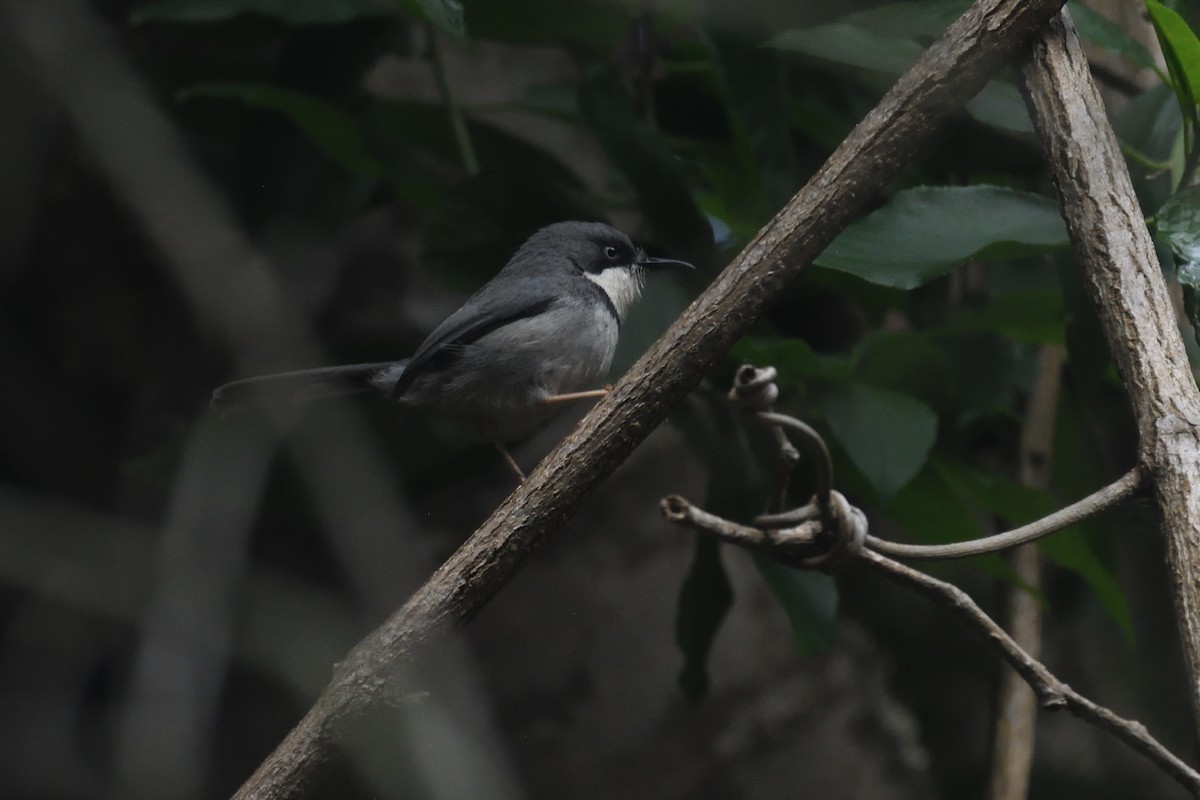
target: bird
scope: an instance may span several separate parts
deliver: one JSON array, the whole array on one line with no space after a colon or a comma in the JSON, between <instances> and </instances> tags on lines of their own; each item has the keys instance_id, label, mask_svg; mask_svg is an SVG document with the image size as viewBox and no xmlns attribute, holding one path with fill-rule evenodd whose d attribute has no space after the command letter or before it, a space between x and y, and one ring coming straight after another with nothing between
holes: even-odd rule
<instances>
[{"instance_id":1,"label":"bird","mask_svg":"<svg viewBox=\"0 0 1200 800\"><path fill-rule=\"evenodd\" d=\"M526 476L504 444L533 433L571 402L603 397L609 389L597 388L611 365L622 323L640 295L647 270L663 267L694 268L684 260L650 257L619 230L601 222L565 221L545 226L528 237L502 269L438 326L409 358L392 361L314 368L247 378L222 385L213 392L211 406L225 413L267 403L301 402L374 390L407 407L432 413L474 428L494 445L521 482Z\"/></svg>"}]
</instances>

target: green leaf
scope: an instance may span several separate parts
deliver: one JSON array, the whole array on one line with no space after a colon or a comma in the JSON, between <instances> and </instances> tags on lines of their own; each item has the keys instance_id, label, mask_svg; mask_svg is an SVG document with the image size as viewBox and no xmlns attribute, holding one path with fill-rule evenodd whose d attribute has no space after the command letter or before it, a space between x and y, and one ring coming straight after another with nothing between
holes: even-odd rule
<instances>
[{"instance_id":1,"label":"green leaf","mask_svg":"<svg viewBox=\"0 0 1200 800\"><path fill-rule=\"evenodd\" d=\"M897 192L886 205L847 227L815 260L816 265L853 274L872 283L899 288L913 288L942 275L967 259L1011 258L1048 252L1068 246L1067 234L1056 204L1043 196L995 186L923 187Z\"/></svg>"},{"instance_id":2,"label":"green leaf","mask_svg":"<svg viewBox=\"0 0 1200 800\"><path fill-rule=\"evenodd\" d=\"M1061 292L1044 291L1018 291L994 297L986 307L962 316L951 326L953 330L970 331L995 331L1014 341L1030 344L1063 343L1065 335L1064 328L1064 304Z\"/></svg>"},{"instance_id":3,"label":"green leaf","mask_svg":"<svg viewBox=\"0 0 1200 800\"><path fill-rule=\"evenodd\" d=\"M1185 118L1194 118L1197 99L1200 95L1200 41L1180 14L1154 0L1144 0L1159 39L1177 97Z\"/></svg>"},{"instance_id":4,"label":"green leaf","mask_svg":"<svg viewBox=\"0 0 1200 800\"><path fill-rule=\"evenodd\" d=\"M932 39L938 36L970 6L970 0L910 0L906 2L891 2L845 16L841 21L880 35L918 39Z\"/></svg>"},{"instance_id":5,"label":"green leaf","mask_svg":"<svg viewBox=\"0 0 1200 800\"><path fill-rule=\"evenodd\" d=\"M765 46L776 49L799 53L823 60L892 75L902 73L925 49L914 41L891 34L874 32L845 22L835 22L806 29L784 31L767 42Z\"/></svg>"},{"instance_id":6,"label":"green leaf","mask_svg":"<svg viewBox=\"0 0 1200 800\"><path fill-rule=\"evenodd\" d=\"M1155 218L1157 232L1166 238L1177 260L1177 277L1182 289L1185 311L1192 324L1195 338L1200 344L1200 187L1190 187L1177 193L1167 200Z\"/></svg>"},{"instance_id":7,"label":"green leaf","mask_svg":"<svg viewBox=\"0 0 1200 800\"><path fill-rule=\"evenodd\" d=\"M787 614L797 648L801 656L828 650L835 641L838 598L837 587L832 576L817 572L789 568L761 554L755 554L754 559L768 586Z\"/></svg>"},{"instance_id":8,"label":"green leaf","mask_svg":"<svg viewBox=\"0 0 1200 800\"><path fill-rule=\"evenodd\" d=\"M1014 413L1019 393L1027 388L1027 374L1021 367L1020 355L1025 348L1006 340L992 331L957 331L950 329L943 336L941 331L931 331L947 361L950 384L946 391L951 393L960 424L979 415L1010 415Z\"/></svg>"},{"instance_id":9,"label":"green leaf","mask_svg":"<svg viewBox=\"0 0 1200 800\"><path fill-rule=\"evenodd\" d=\"M371 177L388 177L386 169L368 146L362 132L357 123L351 116L321 99L296 91L275 86L262 84L204 83L180 92L179 99L184 100L199 97L236 99L250 106L275 111L283 114L304 131L306 135L332 159L349 171Z\"/></svg>"},{"instance_id":10,"label":"green leaf","mask_svg":"<svg viewBox=\"0 0 1200 800\"><path fill-rule=\"evenodd\" d=\"M1166 238L1176 256L1183 262L1200 262L1200 187L1190 187L1176 193L1164 203L1155 216L1156 231Z\"/></svg>"},{"instance_id":11,"label":"green leaf","mask_svg":"<svg viewBox=\"0 0 1200 800\"><path fill-rule=\"evenodd\" d=\"M937 436L937 417L927 405L910 396L855 383L848 383L837 387L825 398L824 407L827 421L833 433L855 464L885 501L919 472Z\"/></svg>"},{"instance_id":12,"label":"green leaf","mask_svg":"<svg viewBox=\"0 0 1200 800\"><path fill-rule=\"evenodd\" d=\"M847 17L840 21L810 28L784 31L767 42L766 47L789 52L890 76L900 75L926 49L911 37L921 35L936 36L965 9L965 5L957 0L938 3L894 3ZM1032 135L1033 129L1024 102L1016 88L1010 84L993 80L965 105L967 113L980 122L1010 132Z\"/></svg>"},{"instance_id":13,"label":"green leaf","mask_svg":"<svg viewBox=\"0 0 1200 800\"><path fill-rule=\"evenodd\" d=\"M795 151L788 116L789 101L783 61L779 54L767 49L749 46L737 37L714 33L711 37L712 59L716 68L722 97L733 135L734 152L743 172L753 176L760 211L756 215L764 222L795 193L797 184Z\"/></svg>"},{"instance_id":14,"label":"green leaf","mask_svg":"<svg viewBox=\"0 0 1200 800\"><path fill-rule=\"evenodd\" d=\"M1135 96L1118 114L1114 120L1114 126L1123 145L1131 146L1146 157L1159 162L1165 161L1170 157L1173 144L1178 136L1181 124L1177 101L1170 86L1162 85Z\"/></svg>"},{"instance_id":15,"label":"green leaf","mask_svg":"<svg viewBox=\"0 0 1200 800\"><path fill-rule=\"evenodd\" d=\"M1181 286L1182 290L1185 311L1193 327L1193 336L1200 345L1200 262L1189 261L1179 264L1177 270L1177 278Z\"/></svg>"},{"instance_id":16,"label":"green leaf","mask_svg":"<svg viewBox=\"0 0 1200 800\"><path fill-rule=\"evenodd\" d=\"M628 3L614 3L607 0L573 0L568 7L559 0L522 0L518 2L498 2L494 0L464 0L465 14L469 20L472 39L494 40L523 45L543 45L577 51L611 54L627 40L634 17L633 6Z\"/></svg>"},{"instance_id":17,"label":"green leaf","mask_svg":"<svg viewBox=\"0 0 1200 800\"><path fill-rule=\"evenodd\" d=\"M966 104L965 108L974 119L985 124L1010 133L1033 135L1034 131L1025 103L1018 89L1012 84L997 80L993 80L984 86L982 90Z\"/></svg>"},{"instance_id":18,"label":"green leaf","mask_svg":"<svg viewBox=\"0 0 1200 800\"><path fill-rule=\"evenodd\" d=\"M748 443L743 422L722 392L701 389L691 394L672 414L672 424L683 431L688 446L705 465L710 475L703 505L714 513L729 519L743 519L757 513L768 484ZM684 653L685 664L678 683L690 699L698 699L708 685L707 658L713 641L731 603L732 593L720 556L720 547L714 539L704 538L697 543L692 567L681 589L676 622L676 642Z\"/></svg>"},{"instance_id":19,"label":"green leaf","mask_svg":"<svg viewBox=\"0 0 1200 800\"><path fill-rule=\"evenodd\" d=\"M694 556L691 568L681 588L676 619L675 639L686 660L679 677L679 685L689 700L697 700L706 692L708 685L707 658L716 635L733 602L733 592L721 560L719 544L714 538L696 537Z\"/></svg>"},{"instance_id":20,"label":"green leaf","mask_svg":"<svg viewBox=\"0 0 1200 800\"><path fill-rule=\"evenodd\" d=\"M1137 66L1158 70L1158 66L1149 50L1141 43L1128 34L1122 27L1078 0L1070 0L1068 6L1071 17L1080 35L1100 47L1121 56Z\"/></svg>"},{"instance_id":21,"label":"green leaf","mask_svg":"<svg viewBox=\"0 0 1200 800\"><path fill-rule=\"evenodd\" d=\"M139 7L131 13L131 21L135 24L150 22L176 22L191 23L224 21L241 15L252 14L274 18L290 24L303 25L321 25L338 24L365 17L395 16L397 6L390 0L166 0L161 2Z\"/></svg>"},{"instance_id":22,"label":"green leaf","mask_svg":"<svg viewBox=\"0 0 1200 800\"><path fill-rule=\"evenodd\" d=\"M1045 556L1056 564L1081 576L1098 599L1109 617L1131 642L1134 637L1132 619L1127 600L1115 575L1101 560L1080 529L1073 528L1061 531L1039 541L1039 547Z\"/></svg>"},{"instance_id":23,"label":"green leaf","mask_svg":"<svg viewBox=\"0 0 1200 800\"><path fill-rule=\"evenodd\" d=\"M422 16L436 28L442 32L457 38L463 38L466 34L463 6L461 0L399 0L413 15Z\"/></svg>"},{"instance_id":24,"label":"green leaf","mask_svg":"<svg viewBox=\"0 0 1200 800\"><path fill-rule=\"evenodd\" d=\"M903 527L916 542L936 544L961 541L980 537L981 531L978 521L968 508L960 495L947 484L940 472L927 462L915 478L898 491L886 506L886 515Z\"/></svg>"},{"instance_id":25,"label":"green leaf","mask_svg":"<svg viewBox=\"0 0 1200 800\"><path fill-rule=\"evenodd\" d=\"M956 377L935 335L925 331L898 331L894 332L873 332L865 337L854 353L854 375L860 381L875 387L911 395L935 407L952 406L954 398L952 392L956 385Z\"/></svg>"},{"instance_id":26,"label":"green leaf","mask_svg":"<svg viewBox=\"0 0 1200 800\"><path fill-rule=\"evenodd\" d=\"M986 473L943 459L936 459L933 464L947 482L971 502L1002 519L1011 527L1023 525L1052 513L1058 506L1046 492L1022 484L1006 476L995 473ZM1039 540L1039 545L1045 555L1057 564L1076 573L1086 581L1112 619L1127 635L1132 636L1132 623L1126 599L1113 573L1099 558L1084 536L1081 529L1075 526Z\"/></svg>"}]
</instances>

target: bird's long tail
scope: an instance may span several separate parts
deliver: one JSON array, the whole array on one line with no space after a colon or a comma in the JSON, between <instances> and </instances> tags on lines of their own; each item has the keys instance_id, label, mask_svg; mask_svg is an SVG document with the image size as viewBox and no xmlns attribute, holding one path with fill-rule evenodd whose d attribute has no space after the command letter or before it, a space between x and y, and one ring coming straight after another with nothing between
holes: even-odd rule
<instances>
[{"instance_id":1,"label":"bird's long tail","mask_svg":"<svg viewBox=\"0 0 1200 800\"><path fill-rule=\"evenodd\" d=\"M211 397L211 408L223 412L233 412L264 405L302 403L325 398L360 393L374 389L387 391L399 377L408 363L407 359L400 361L370 363L300 370L249 378L226 384L216 389Z\"/></svg>"}]
</instances>

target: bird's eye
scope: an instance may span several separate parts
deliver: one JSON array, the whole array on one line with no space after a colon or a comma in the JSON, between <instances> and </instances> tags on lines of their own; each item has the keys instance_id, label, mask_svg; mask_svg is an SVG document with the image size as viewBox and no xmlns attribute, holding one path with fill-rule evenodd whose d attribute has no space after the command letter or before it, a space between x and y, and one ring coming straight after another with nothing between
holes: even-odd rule
<instances>
[{"instance_id":1,"label":"bird's eye","mask_svg":"<svg viewBox=\"0 0 1200 800\"><path fill-rule=\"evenodd\" d=\"M610 260L616 260L619 254L618 249L614 246L609 246L605 247L604 253L606 257Z\"/></svg>"}]
</instances>

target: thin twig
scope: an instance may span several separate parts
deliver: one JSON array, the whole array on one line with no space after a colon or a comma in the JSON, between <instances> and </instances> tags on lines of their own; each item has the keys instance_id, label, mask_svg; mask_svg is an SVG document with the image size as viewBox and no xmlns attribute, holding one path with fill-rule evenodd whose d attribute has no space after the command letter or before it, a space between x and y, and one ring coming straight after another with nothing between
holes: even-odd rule
<instances>
[{"instance_id":1,"label":"thin twig","mask_svg":"<svg viewBox=\"0 0 1200 800\"><path fill-rule=\"evenodd\" d=\"M1109 732L1152 761L1196 796L1200 798L1200 775L1153 738L1141 723L1123 718L1077 693L1019 646L1006 632L984 613L967 593L952 584L942 581L864 548L858 555L860 559L890 579L929 597L952 612L993 646L1033 689L1043 707L1053 710L1064 708L1074 715Z\"/></svg>"},{"instance_id":2,"label":"thin twig","mask_svg":"<svg viewBox=\"0 0 1200 800\"><path fill-rule=\"evenodd\" d=\"M761 413L771 411L779 393L775 380L777 376L777 370L770 366L761 368L746 364L739 368L735 375L730 397L743 411L747 417L766 426L770 432L772 447L769 460L772 466L772 487L767 506L767 514L777 514L783 511L792 474L800 456L798 452L780 426L763 419Z\"/></svg>"},{"instance_id":3,"label":"thin twig","mask_svg":"<svg viewBox=\"0 0 1200 800\"><path fill-rule=\"evenodd\" d=\"M754 549L764 548L769 545L769 533L761 529L738 524L705 511L694 505L679 495L671 495L661 501L661 510L667 520L696 532L714 536L722 541Z\"/></svg>"},{"instance_id":4,"label":"thin twig","mask_svg":"<svg viewBox=\"0 0 1200 800\"><path fill-rule=\"evenodd\" d=\"M1045 536L1082 521L1127 498L1143 487L1143 474L1139 468L1135 468L1113 483L1082 499L1034 522L1000 534L973 540L940 545L915 545L893 542L872 536L867 537L867 546L880 553L897 558L928 560L950 559L974 556L1001 551Z\"/></svg>"},{"instance_id":5,"label":"thin twig","mask_svg":"<svg viewBox=\"0 0 1200 800\"><path fill-rule=\"evenodd\" d=\"M760 412L757 416L759 420L799 435L808 448L817 458L818 480L816 494L816 501L824 516L828 517L830 512L831 494L833 486L833 472L832 459L825 441L815 429L799 420L789 416L772 412Z\"/></svg>"}]
</instances>

